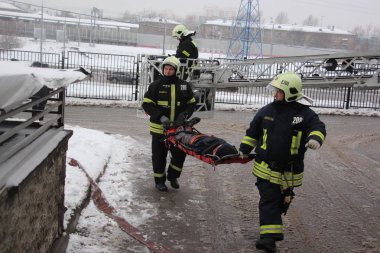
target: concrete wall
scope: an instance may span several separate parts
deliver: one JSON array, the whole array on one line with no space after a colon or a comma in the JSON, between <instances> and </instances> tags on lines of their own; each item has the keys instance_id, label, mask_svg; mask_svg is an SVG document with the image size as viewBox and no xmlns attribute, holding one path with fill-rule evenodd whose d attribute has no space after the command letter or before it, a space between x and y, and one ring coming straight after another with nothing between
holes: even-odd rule
<instances>
[{"instance_id":1,"label":"concrete wall","mask_svg":"<svg viewBox=\"0 0 380 253\"><path fill-rule=\"evenodd\" d=\"M0 252L26 252L31 253L50 252L53 242L63 234L63 219L65 210L64 203L64 194L66 155L68 140L72 133L68 131L66 137L62 139L55 149L26 177L18 187L3 189L0 193Z\"/></svg>"}]
</instances>

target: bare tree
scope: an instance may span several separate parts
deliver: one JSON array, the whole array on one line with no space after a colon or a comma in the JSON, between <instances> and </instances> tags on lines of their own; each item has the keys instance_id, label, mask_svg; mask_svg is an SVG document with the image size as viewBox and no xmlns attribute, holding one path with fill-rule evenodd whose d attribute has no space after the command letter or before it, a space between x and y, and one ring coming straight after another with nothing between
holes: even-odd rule
<instances>
[{"instance_id":1,"label":"bare tree","mask_svg":"<svg viewBox=\"0 0 380 253\"><path fill-rule=\"evenodd\" d=\"M314 15L310 15L301 23L305 26L316 26L320 23L319 22L318 18L313 16Z\"/></svg>"},{"instance_id":2,"label":"bare tree","mask_svg":"<svg viewBox=\"0 0 380 253\"><path fill-rule=\"evenodd\" d=\"M373 36L376 37L380 37L380 27L379 26L375 26L373 29Z\"/></svg>"},{"instance_id":3,"label":"bare tree","mask_svg":"<svg viewBox=\"0 0 380 253\"><path fill-rule=\"evenodd\" d=\"M287 13L283 12L281 12L276 16L275 21L275 23L280 24L288 24L289 22L288 16Z\"/></svg>"},{"instance_id":4,"label":"bare tree","mask_svg":"<svg viewBox=\"0 0 380 253\"><path fill-rule=\"evenodd\" d=\"M352 33L358 36L359 37L363 37L365 35L365 31L362 26L356 26L352 31Z\"/></svg>"},{"instance_id":5,"label":"bare tree","mask_svg":"<svg viewBox=\"0 0 380 253\"><path fill-rule=\"evenodd\" d=\"M123 13L122 20L129 21L138 21L138 15L134 14L132 14L128 11L126 11Z\"/></svg>"},{"instance_id":6,"label":"bare tree","mask_svg":"<svg viewBox=\"0 0 380 253\"><path fill-rule=\"evenodd\" d=\"M380 27L376 26L374 26L370 24L365 27L359 26L354 27L353 31L351 32L359 37L378 37L380 34Z\"/></svg>"}]
</instances>

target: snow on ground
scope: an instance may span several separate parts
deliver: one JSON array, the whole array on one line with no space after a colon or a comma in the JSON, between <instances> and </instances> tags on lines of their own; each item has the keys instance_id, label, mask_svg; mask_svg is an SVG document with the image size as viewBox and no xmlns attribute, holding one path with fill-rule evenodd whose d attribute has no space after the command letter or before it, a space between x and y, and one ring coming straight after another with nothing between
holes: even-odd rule
<instances>
[{"instance_id":1,"label":"snow on ground","mask_svg":"<svg viewBox=\"0 0 380 253\"><path fill-rule=\"evenodd\" d=\"M134 226L142 224L152 216L156 215L156 209L148 203L140 199L134 193L133 178L148 177L150 172L143 167L137 165L134 156L148 151L149 147L144 147L131 137L118 135L111 135L98 131L79 127L66 125L65 128L73 130L74 134L69 141L69 148L67 154L68 159L73 158L78 160L92 179L98 179L101 175L99 186L110 205L117 208L115 214L121 217L128 217L128 222ZM76 229L76 233L70 235L70 239L67 252L113 252L117 244L123 241L121 238L126 236L112 220L98 210L92 201L91 201L81 214L78 225ZM86 196L86 193L89 186L89 181L83 171L67 163L66 173L65 198L65 205L67 208L65 215L64 223L66 227L75 208L81 205ZM132 212L131 206L136 207L143 211L136 213ZM106 248L110 240L115 242L112 249ZM105 166L108 168L104 171ZM91 237L87 236L91 233Z\"/></svg>"}]
</instances>

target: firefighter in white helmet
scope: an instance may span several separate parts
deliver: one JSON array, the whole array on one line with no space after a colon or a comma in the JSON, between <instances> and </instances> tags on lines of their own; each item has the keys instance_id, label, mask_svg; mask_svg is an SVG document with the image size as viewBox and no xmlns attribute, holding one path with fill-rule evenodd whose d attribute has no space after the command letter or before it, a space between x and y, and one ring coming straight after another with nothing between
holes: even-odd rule
<instances>
[{"instance_id":1,"label":"firefighter in white helmet","mask_svg":"<svg viewBox=\"0 0 380 253\"><path fill-rule=\"evenodd\" d=\"M198 50L197 46L192 37L195 35L195 31L189 31L184 25L180 24L180 25L175 26L172 31L172 35L173 37L178 39L179 40L179 44L177 48L175 56L180 59L181 63L187 65L185 68L181 69L182 75L184 80L186 80L189 74L189 71L191 67L195 64L195 61L198 57Z\"/></svg>"},{"instance_id":2,"label":"firefighter in white helmet","mask_svg":"<svg viewBox=\"0 0 380 253\"><path fill-rule=\"evenodd\" d=\"M175 121L177 123L182 122L191 116L195 108L195 100L192 89L189 83L180 79L177 75L180 65L179 60L174 56L170 56L165 59L162 64L162 69L163 75L158 79L149 85L148 91L145 93L142 106L144 110L150 117L150 132L152 136L152 163L156 188L160 191L167 191L168 189L165 183L166 179L170 181L171 186L177 190L179 187L178 178L180 177L185 159L186 154L178 148L173 148L170 150L171 154L171 160L167 169L167 173L165 172L166 168L166 162L168 151L163 138L164 130L172 126Z\"/></svg>"},{"instance_id":3,"label":"firefighter in white helmet","mask_svg":"<svg viewBox=\"0 0 380 253\"><path fill-rule=\"evenodd\" d=\"M325 140L326 134L325 125L313 110L309 108L311 100L302 93L302 81L299 75L293 72L285 72L275 77L267 87L273 91L274 101L260 109L252 120L240 145L240 155L244 157L254 150L256 156L253 167L253 173L257 178L256 185L260 194L259 210L260 222L260 237L256 243L256 247L267 252L276 252L276 242L284 239L283 231L282 214L286 214L289 205L294 196L293 188L302 185L304 166L304 155L308 148L315 150L319 148Z\"/></svg>"}]
</instances>

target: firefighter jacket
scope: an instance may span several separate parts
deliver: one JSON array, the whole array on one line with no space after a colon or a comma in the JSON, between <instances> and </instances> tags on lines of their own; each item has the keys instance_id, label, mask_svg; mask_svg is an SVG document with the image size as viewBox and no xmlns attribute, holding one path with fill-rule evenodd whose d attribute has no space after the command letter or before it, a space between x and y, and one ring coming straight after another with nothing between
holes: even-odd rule
<instances>
[{"instance_id":1,"label":"firefighter jacket","mask_svg":"<svg viewBox=\"0 0 380 253\"><path fill-rule=\"evenodd\" d=\"M150 133L153 135L163 135L163 128L160 120L161 116L166 116L172 124L177 118L180 113L184 112L190 117L194 111L196 102L193 93L192 89L190 84L180 79L176 76L172 77L162 77L150 84L147 92L145 92L142 106L144 110L150 117Z\"/></svg>"},{"instance_id":2,"label":"firefighter jacket","mask_svg":"<svg viewBox=\"0 0 380 253\"><path fill-rule=\"evenodd\" d=\"M294 186L301 186L303 177L303 161L306 150L305 146L309 139L313 139L317 141L322 145L325 139L326 134L325 125L319 118L317 114L307 106L301 104L296 102L273 102L260 109L251 122L240 145L240 150L245 154L249 154L254 148L257 155L254 163L253 174L258 177L268 180L273 183L279 184L285 187Z\"/></svg>"},{"instance_id":3,"label":"firefighter jacket","mask_svg":"<svg viewBox=\"0 0 380 253\"><path fill-rule=\"evenodd\" d=\"M192 59L197 59L198 57L198 49L196 44L191 37L192 36L187 36L182 38L181 38L178 46L176 52L175 56L180 59L181 63L186 63L186 60L187 58ZM188 67L190 67L193 65L193 61L188 61Z\"/></svg>"}]
</instances>

